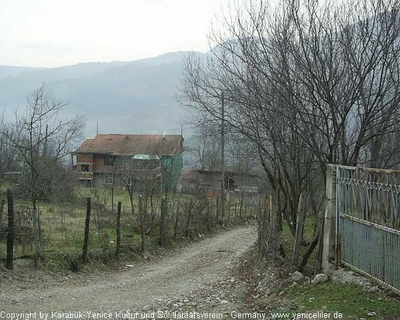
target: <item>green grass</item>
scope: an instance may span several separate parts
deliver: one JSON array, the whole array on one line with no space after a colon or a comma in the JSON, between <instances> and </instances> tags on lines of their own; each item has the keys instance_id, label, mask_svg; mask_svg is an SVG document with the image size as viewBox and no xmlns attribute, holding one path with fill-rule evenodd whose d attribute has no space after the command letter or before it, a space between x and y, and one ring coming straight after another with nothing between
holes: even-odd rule
<instances>
[{"instance_id":1,"label":"green grass","mask_svg":"<svg viewBox=\"0 0 400 320\"><path fill-rule=\"evenodd\" d=\"M131 210L128 191L116 190L114 199L115 211L111 213L111 189L76 188L75 193L76 198L73 202L57 203L39 202L41 227L44 235L44 243L42 249L44 260L43 269L54 272L67 272L70 268L71 261L79 261L82 253L85 220L86 214L86 205L85 196L94 198L94 194L98 193L98 200L108 208L108 210L101 209L92 201L89 250L91 263L103 262L108 263L114 258L116 247L116 208L118 200L122 202L121 226L121 260L131 259L133 255L137 254L140 247L140 239ZM28 244L27 249L23 252L20 242L15 240L15 256L32 255L33 251L32 240ZM30 200L14 198L14 207L23 206L31 207ZM1 199L6 199L6 189L12 185L3 184L0 191ZM4 240L0 244L0 257L5 257L6 247ZM101 223L97 223L96 212L100 218ZM147 247L151 251L151 240ZM63 214L64 222L60 221Z\"/></svg>"},{"instance_id":2,"label":"green grass","mask_svg":"<svg viewBox=\"0 0 400 320\"><path fill-rule=\"evenodd\" d=\"M86 211L86 197L92 197L92 208L90 229L89 256L90 265L112 265L115 259L116 243L116 209L118 201L122 203L121 226L121 261L131 261L141 256L140 248L141 242L138 225L138 203L139 195L135 194L134 200L135 214L132 213L128 191L114 189L114 210L111 210L111 189L78 188L74 191L75 198L69 202L57 203L39 202L41 227L43 234L42 254L44 258L43 269L54 272L68 272L72 261L80 261L82 252ZM192 195L174 194L168 194L169 212L167 216L165 246L174 245L173 235L174 229L174 216L178 207L180 212L179 241L183 241L187 218L186 210L188 201L197 199ZM159 249L157 241L159 234L159 218L162 194L154 194L153 203L156 213L154 224L145 241L146 255L151 254ZM189 235L190 239L196 238L199 233L203 234L207 232L207 227L203 216L192 215L191 222L193 232ZM15 240L15 257L34 254L33 240L25 240L27 244L26 250L22 251L22 245L19 240ZM14 207L22 206L31 207L29 199L14 198ZM148 197L148 206L146 218L146 230L149 226L151 219L150 199ZM5 241L0 241L0 257L4 258L6 254L6 248ZM0 198L5 199L5 193L7 185L3 185L0 191ZM233 221L234 216L232 208L231 218Z\"/></svg>"},{"instance_id":3,"label":"green grass","mask_svg":"<svg viewBox=\"0 0 400 320\"><path fill-rule=\"evenodd\" d=\"M333 313L340 312L345 319L357 319L361 318L376 319L389 319L391 320L400 319L400 304L399 297L391 296L384 293L366 292L361 287L349 284L339 284L328 282L313 286L297 286L288 288L283 290L285 298L291 301L291 312L310 312L323 311Z\"/></svg>"},{"instance_id":4,"label":"green grass","mask_svg":"<svg viewBox=\"0 0 400 320\"><path fill-rule=\"evenodd\" d=\"M77 187L74 192L76 197L80 198L93 197L97 194L99 200L106 202L110 207L112 200L112 192L111 188L97 189L99 188L91 188ZM118 189L114 189L114 206L116 207L118 202L121 201L121 203L126 205L126 206L130 205L130 201L128 192L123 190ZM138 194L135 194L134 199L137 203Z\"/></svg>"},{"instance_id":5,"label":"green grass","mask_svg":"<svg viewBox=\"0 0 400 320\"><path fill-rule=\"evenodd\" d=\"M343 284L329 282L316 285L311 285L297 286L280 289L279 301L283 302L276 305L276 312L305 313L322 311L329 313L333 316L335 312L339 312L343 315L343 319L378 319L393 320L400 319L400 297L388 291L376 292L366 292L362 287L350 284ZM284 223L280 237L280 241L283 245L288 256L287 263L283 262L283 267L290 265L294 239L287 224ZM313 237L313 217L307 216L305 224L304 235L305 242L310 242ZM313 270L315 262L316 249L310 257L306 271L310 274ZM301 253L305 252L307 246L301 246Z\"/></svg>"},{"instance_id":6,"label":"green grass","mask_svg":"<svg viewBox=\"0 0 400 320\"><path fill-rule=\"evenodd\" d=\"M294 243L294 238L286 221L284 221L282 227L282 232L280 233L279 240L282 245L284 250L288 257L286 258L291 259L292 255ZM301 245L300 250L300 260L302 256L303 256L307 249L307 246L313 239L314 225L314 217L310 216L311 215L306 215L306 217L303 234L303 239L306 245ZM316 254L316 250L315 248L309 259L307 266L308 266L307 271L311 271L315 264Z\"/></svg>"}]
</instances>

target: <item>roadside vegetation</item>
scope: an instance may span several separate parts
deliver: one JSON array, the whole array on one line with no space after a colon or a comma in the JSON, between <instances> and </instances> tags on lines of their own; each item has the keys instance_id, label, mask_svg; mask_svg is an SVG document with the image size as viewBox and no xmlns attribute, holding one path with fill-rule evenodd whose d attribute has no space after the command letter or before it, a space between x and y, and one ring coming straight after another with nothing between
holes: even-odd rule
<instances>
[{"instance_id":1,"label":"roadside vegetation","mask_svg":"<svg viewBox=\"0 0 400 320\"><path fill-rule=\"evenodd\" d=\"M342 319L377 319L392 320L399 319L400 311L400 295L378 284L372 279L365 278L346 268L341 270L339 276L334 276L326 282L311 285L311 279L315 273L316 251L311 255L303 272L307 280L303 284L289 281L294 271L291 258L294 244L294 240L289 227L284 222L279 241L281 248L277 254L277 258L273 264L272 252L260 258L258 250L254 248L241 272L248 285L247 302L253 309L270 315L274 313L284 313L291 314L291 319L293 314L322 312L333 315L338 312L343 315ZM306 216L303 243L301 247L302 254L304 254L308 244L314 237L314 223L312 217ZM342 274L346 275L345 279Z\"/></svg>"},{"instance_id":2,"label":"roadside vegetation","mask_svg":"<svg viewBox=\"0 0 400 320\"><path fill-rule=\"evenodd\" d=\"M239 206L226 204L226 218L223 224L218 214L217 201L198 196L171 193L167 195L167 207L162 230L160 230L162 195L156 194L152 197L143 197L143 209L144 251L142 251L141 226L139 216L139 193L134 194L134 206L135 212L132 211L129 195L126 191L117 189L113 191L114 198L111 202L111 189L102 189L77 187L74 191L74 197L68 201L60 203L54 203L43 201L38 202L41 224L43 269L54 272L64 272L77 271L95 268L107 268L131 263L137 260L145 259L159 254L166 249L185 242L203 238L206 234L247 221L254 212L254 208L244 206L241 213ZM16 234L15 257L33 258L34 250L32 243L32 230L24 234L18 234L18 229ZM89 196L92 200L92 208L90 224L88 264L84 265L82 261L82 252L86 212L86 200ZM16 197L13 202L17 216L23 212L29 214L29 200ZM117 203L121 202L121 231L120 257L116 257L117 239ZM4 236L0 244L0 257L5 261L6 251L6 242ZM7 187L12 189L12 184L6 183L1 188L0 199L5 199ZM160 246L160 233L163 233L163 242Z\"/></svg>"},{"instance_id":3,"label":"roadside vegetation","mask_svg":"<svg viewBox=\"0 0 400 320\"><path fill-rule=\"evenodd\" d=\"M315 312L320 311L329 312L333 315L335 312L339 312L343 315L343 319L358 319L362 318L375 319L385 319L389 320L399 319L400 311L400 298L387 291L377 292L369 292L360 286L352 284L346 284L327 282L312 286L296 286L289 288L281 295L287 302L287 306L281 308L280 310L290 310L296 312Z\"/></svg>"}]
</instances>

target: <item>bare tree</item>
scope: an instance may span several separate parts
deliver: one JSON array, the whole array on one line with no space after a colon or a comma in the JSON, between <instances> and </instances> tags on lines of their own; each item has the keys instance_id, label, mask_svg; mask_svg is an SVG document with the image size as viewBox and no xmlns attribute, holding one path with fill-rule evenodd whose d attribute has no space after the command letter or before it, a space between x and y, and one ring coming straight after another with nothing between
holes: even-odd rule
<instances>
[{"instance_id":1,"label":"bare tree","mask_svg":"<svg viewBox=\"0 0 400 320\"><path fill-rule=\"evenodd\" d=\"M294 234L297 207L301 192L310 192L313 211L317 213L321 205L327 163L383 165L395 165L398 153L396 146L385 143L387 138L395 139L399 131L396 119L399 111L399 85L400 13L398 0L359 0L348 3L335 3L315 1L282 0L275 12L263 1L249 1L245 8L240 8L225 20L226 32L212 31L211 38L216 44L205 59L191 54L186 60L183 92L192 107L205 117L216 122L220 121L219 102L222 92L226 98L225 120L231 131L242 135L254 146L276 196L278 209L288 221Z\"/></svg>"},{"instance_id":2,"label":"bare tree","mask_svg":"<svg viewBox=\"0 0 400 320\"><path fill-rule=\"evenodd\" d=\"M221 169L221 149L220 124L197 119L193 121L195 128L194 133L190 138L185 149L192 155L192 159L190 163L193 169L198 169L202 170L215 171ZM227 131L225 134L225 161L227 170L229 170L240 173L248 173L255 170L259 166L257 162L258 158L258 154L253 145L248 143L248 139L239 134Z\"/></svg>"},{"instance_id":3,"label":"bare tree","mask_svg":"<svg viewBox=\"0 0 400 320\"><path fill-rule=\"evenodd\" d=\"M193 154L194 160L193 167L197 169L204 170L214 171L220 169L221 165L220 139L219 137L218 128L214 124L206 123L202 123L195 129L195 133L191 136L189 145L185 149Z\"/></svg>"},{"instance_id":4,"label":"bare tree","mask_svg":"<svg viewBox=\"0 0 400 320\"><path fill-rule=\"evenodd\" d=\"M60 119L60 112L67 104L57 100L52 96L44 92L44 86L34 91L31 96L27 99L27 106L25 110L20 111L16 110L14 123L8 129L2 132L7 138L10 144L17 152L29 177L27 182L28 194L32 204L33 212L33 218L35 254L35 267L40 268L41 249L40 236L41 238L40 225L40 219L38 207L38 201L43 190L46 186L42 179L47 175L52 165L58 162L71 151L71 148L77 139L81 137L84 121L82 117L76 117L72 119Z\"/></svg>"},{"instance_id":5,"label":"bare tree","mask_svg":"<svg viewBox=\"0 0 400 320\"><path fill-rule=\"evenodd\" d=\"M6 131L7 129L3 116L1 116L0 121L0 186L1 186L7 172L9 172L13 170L13 169L17 169L17 160L10 144L7 138L2 132Z\"/></svg>"}]
</instances>

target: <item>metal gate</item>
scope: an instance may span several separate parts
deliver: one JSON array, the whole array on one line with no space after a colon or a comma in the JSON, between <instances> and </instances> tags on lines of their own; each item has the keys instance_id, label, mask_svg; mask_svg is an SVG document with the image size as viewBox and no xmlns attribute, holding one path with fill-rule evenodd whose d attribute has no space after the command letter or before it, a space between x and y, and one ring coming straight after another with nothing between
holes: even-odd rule
<instances>
[{"instance_id":1,"label":"metal gate","mask_svg":"<svg viewBox=\"0 0 400 320\"><path fill-rule=\"evenodd\" d=\"M336 166L336 251L338 262L359 272L370 276L382 284L400 293L400 214L399 210L400 186L400 171L341 166Z\"/></svg>"}]
</instances>

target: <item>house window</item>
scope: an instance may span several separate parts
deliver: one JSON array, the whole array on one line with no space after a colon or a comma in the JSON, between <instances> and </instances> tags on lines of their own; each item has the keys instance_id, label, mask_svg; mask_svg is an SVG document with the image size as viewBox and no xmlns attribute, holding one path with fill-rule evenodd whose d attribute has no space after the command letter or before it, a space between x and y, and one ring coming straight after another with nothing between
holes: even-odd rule
<instances>
[{"instance_id":1,"label":"house window","mask_svg":"<svg viewBox=\"0 0 400 320\"><path fill-rule=\"evenodd\" d=\"M81 172L89 172L89 164L81 164Z\"/></svg>"},{"instance_id":2,"label":"house window","mask_svg":"<svg viewBox=\"0 0 400 320\"><path fill-rule=\"evenodd\" d=\"M132 163L132 167L135 169L145 170L146 169L155 169L161 166L159 160L155 159L134 159Z\"/></svg>"},{"instance_id":3,"label":"house window","mask_svg":"<svg viewBox=\"0 0 400 320\"><path fill-rule=\"evenodd\" d=\"M123 158L121 164L122 162L122 167L125 168L129 168L131 165L131 158Z\"/></svg>"},{"instance_id":4,"label":"house window","mask_svg":"<svg viewBox=\"0 0 400 320\"><path fill-rule=\"evenodd\" d=\"M105 155L104 161L104 165L107 166L113 166L115 162L115 157L111 155L107 155L106 157Z\"/></svg>"}]
</instances>

